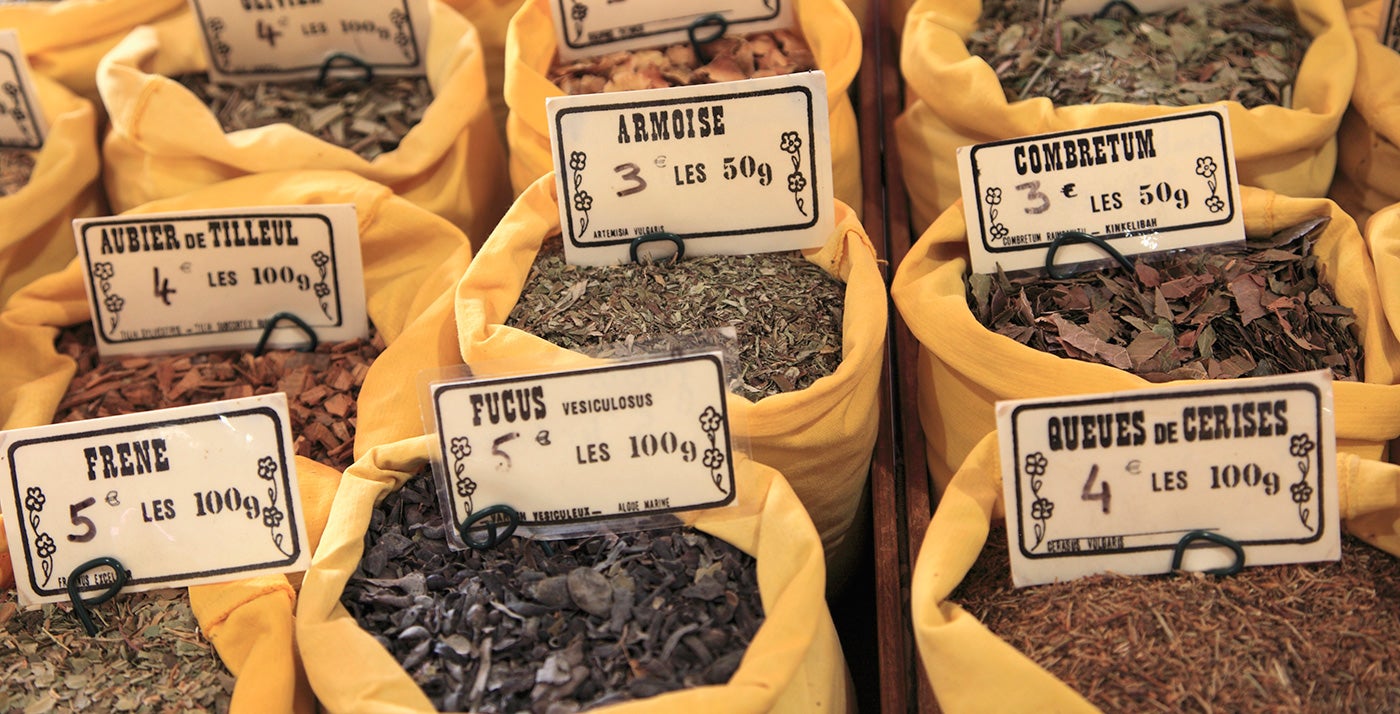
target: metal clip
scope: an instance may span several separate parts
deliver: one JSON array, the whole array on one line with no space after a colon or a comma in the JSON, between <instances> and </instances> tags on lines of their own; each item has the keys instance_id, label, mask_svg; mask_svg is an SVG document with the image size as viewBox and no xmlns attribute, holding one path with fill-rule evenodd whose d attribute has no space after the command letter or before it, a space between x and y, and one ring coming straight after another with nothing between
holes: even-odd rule
<instances>
[{"instance_id":1,"label":"metal clip","mask_svg":"<svg viewBox=\"0 0 1400 714\"><path fill-rule=\"evenodd\" d=\"M66 589L75 614L84 628L88 636L95 636L98 631L90 615L89 606L102 604L115 597L130 579L131 574L115 557L103 556L88 561L76 567L68 577ZM92 570L104 566L112 568L115 574L115 580L104 592L93 598L85 600L80 596L78 584L82 576Z\"/></svg>"},{"instance_id":2,"label":"metal clip","mask_svg":"<svg viewBox=\"0 0 1400 714\"><path fill-rule=\"evenodd\" d=\"M1245 554L1242 546L1235 540L1213 531L1203 530L1193 530L1182 537L1174 548L1171 566L1171 571L1175 572L1180 570L1186 549L1193 542L1200 540L1208 541L1228 547L1235 554L1235 562L1230 566L1202 571L1207 574L1217 576L1224 576L1238 574L1245 566Z\"/></svg>"},{"instance_id":3,"label":"metal clip","mask_svg":"<svg viewBox=\"0 0 1400 714\"><path fill-rule=\"evenodd\" d=\"M667 241L673 243L676 247L676 252L670 257L673 263L678 262L683 258L685 251L685 244L683 239L674 233L668 232L653 232L641 235L631 241L629 249L629 255L632 262L636 263L641 262L639 255L639 248L646 243Z\"/></svg>"},{"instance_id":4,"label":"metal clip","mask_svg":"<svg viewBox=\"0 0 1400 714\"><path fill-rule=\"evenodd\" d=\"M521 520L520 512L509 506L497 504L477 511L467 518L461 525L459 529L459 534L467 546L475 550L482 551L495 547L513 535ZM471 528L484 520L487 531L486 539L478 541L470 537L469 532ZM505 514L507 521L504 531L498 532L496 520L487 520L499 514Z\"/></svg>"},{"instance_id":5,"label":"metal clip","mask_svg":"<svg viewBox=\"0 0 1400 714\"><path fill-rule=\"evenodd\" d=\"M254 349L254 357L263 355L272 332L278 324L284 321L292 322L308 336L309 344L298 350L302 352L313 352L319 344L319 339L313 328L307 323L296 315L289 312L279 312L269 318Z\"/></svg>"},{"instance_id":6,"label":"metal clip","mask_svg":"<svg viewBox=\"0 0 1400 714\"><path fill-rule=\"evenodd\" d=\"M1137 7L1127 0L1109 0L1100 10L1093 14L1093 19L1106 19L1114 9L1123 8L1133 16L1137 17L1143 15Z\"/></svg>"},{"instance_id":7,"label":"metal clip","mask_svg":"<svg viewBox=\"0 0 1400 714\"><path fill-rule=\"evenodd\" d=\"M328 54L322 64L316 82L316 87L325 87L330 73L337 61L342 61L347 67L357 67L363 71L363 76L360 80L366 85L374 79L374 69L372 65L359 57L343 51L339 51Z\"/></svg>"},{"instance_id":8,"label":"metal clip","mask_svg":"<svg viewBox=\"0 0 1400 714\"><path fill-rule=\"evenodd\" d=\"M687 28L687 36L700 66L707 64L713 59L701 49L703 44L713 42L723 37L729 26L729 22L719 13L711 13L702 16L693 21ZM718 29L710 36L702 39L698 37L698 30L708 27L714 27Z\"/></svg>"},{"instance_id":9,"label":"metal clip","mask_svg":"<svg viewBox=\"0 0 1400 714\"><path fill-rule=\"evenodd\" d=\"M1050 278L1058 280L1068 277L1073 273L1057 273L1054 262L1054 258L1060 248L1065 245L1088 243L1095 245L1109 255L1122 267L1131 274L1135 273L1134 263L1102 238L1082 231L1067 231L1056 236L1050 245L1046 254L1045 268Z\"/></svg>"}]
</instances>

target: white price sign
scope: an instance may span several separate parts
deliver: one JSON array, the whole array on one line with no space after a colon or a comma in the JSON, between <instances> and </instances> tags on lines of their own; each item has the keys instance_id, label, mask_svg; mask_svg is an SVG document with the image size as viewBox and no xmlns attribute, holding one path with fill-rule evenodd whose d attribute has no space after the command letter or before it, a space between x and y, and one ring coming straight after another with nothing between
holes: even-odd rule
<instances>
[{"instance_id":1,"label":"white price sign","mask_svg":"<svg viewBox=\"0 0 1400 714\"><path fill-rule=\"evenodd\" d=\"M0 500L20 597L25 604L65 601L69 575L93 558L113 557L132 575L124 590L134 591L225 581L257 574L303 570L310 561L304 519L300 507L285 394L278 394L0 432ZM80 592L103 591L115 575L107 569L88 573L77 586Z\"/></svg>"},{"instance_id":2,"label":"white price sign","mask_svg":"<svg viewBox=\"0 0 1400 714\"><path fill-rule=\"evenodd\" d=\"M998 402L997 412L1013 581L1019 586L1065 580L1101 572L1147 574L1169 572L1174 550L1186 535L1200 530L1233 540L1243 548L1246 565L1336 560L1340 555L1335 438L1330 373L1319 372L1071 397ZM1185 569L1226 567L1235 559L1229 550L1198 544L1185 551Z\"/></svg>"},{"instance_id":3,"label":"white price sign","mask_svg":"<svg viewBox=\"0 0 1400 714\"><path fill-rule=\"evenodd\" d=\"M437 474L449 511L450 543L465 548L458 529L478 511L500 504L519 512L521 530L718 507L735 503L733 461L721 353L705 353L671 358L620 363L558 373L430 384L429 395L438 433Z\"/></svg>"},{"instance_id":4,"label":"white price sign","mask_svg":"<svg viewBox=\"0 0 1400 714\"><path fill-rule=\"evenodd\" d=\"M987 143L957 149L973 271L981 273L1044 267L1052 243L1063 233L1082 232L1101 238L1124 255L1128 255L1244 240L1244 227L1227 114L1220 106L1159 118ZM1054 261L1058 265L1106 258L1095 246L1066 244Z\"/></svg>"},{"instance_id":5,"label":"white price sign","mask_svg":"<svg viewBox=\"0 0 1400 714\"><path fill-rule=\"evenodd\" d=\"M685 241L687 255L741 254L815 247L826 243L835 221L825 74L817 71L786 76L698 86L552 98L547 101L566 258L570 263L596 265L627 262L632 242L645 234L667 232Z\"/></svg>"},{"instance_id":6,"label":"white price sign","mask_svg":"<svg viewBox=\"0 0 1400 714\"><path fill-rule=\"evenodd\" d=\"M26 149L37 149L43 147L47 126L33 81L28 61L20 46L17 32L12 29L0 30L0 147Z\"/></svg>"},{"instance_id":7,"label":"white price sign","mask_svg":"<svg viewBox=\"0 0 1400 714\"><path fill-rule=\"evenodd\" d=\"M320 341L339 341L367 335L368 325L356 211L351 203L311 206L287 206L176 212L73 221L99 348L104 355L247 347L256 345L272 317L280 313L294 315L312 329ZM309 339L292 322L279 322L268 343L276 348L303 344Z\"/></svg>"}]
</instances>

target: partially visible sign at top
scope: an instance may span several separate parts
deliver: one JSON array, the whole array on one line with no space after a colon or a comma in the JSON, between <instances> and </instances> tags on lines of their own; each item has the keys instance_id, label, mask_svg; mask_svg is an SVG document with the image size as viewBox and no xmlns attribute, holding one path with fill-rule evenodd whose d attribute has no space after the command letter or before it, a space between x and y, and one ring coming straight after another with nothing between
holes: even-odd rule
<instances>
[{"instance_id":1,"label":"partially visible sign at top","mask_svg":"<svg viewBox=\"0 0 1400 714\"><path fill-rule=\"evenodd\" d=\"M318 77L326 67L336 74L345 72L404 75L423 75L429 25L427 0L359 0L353 3L325 2L321 0L189 0L203 32L211 76L221 81L248 82Z\"/></svg>"},{"instance_id":2,"label":"partially visible sign at top","mask_svg":"<svg viewBox=\"0 0 1400 714\"><path fill-rule=\"evenodd\" d=\"M794 22L791 0L731 0L727 2L702 0L550 0L560 60L567 61L623 50L660 47L669 44L688 41L691 27L699 39L710 39L722 26L734 33L747 33L790 27ZM720 15L724 23L707 19L712 15Z\"/></svg>"},{"instance_id":3,"label":"partially visible sign at top","mask_svg":"<svg viewBox=\"0 0 1400 714\"><path fill-rule=\"evenodd\" d=\"M1400 51L1400 0L1388 0L1384 6L1385 11L1384 21L1378 29L1379 39L1381 43L1393 50Z\"/></svg>"},{"instance_id":4,"label":"partially visible sign at top","mask_svg":"<svg viewBox=\"0 0 1400 714\"><path fill-rule=\"evenodd\" d=\"M9 148L36 149L43 147L46 131L46 123L43 116L27 59L20 47L18 35L13 29L0 30L0 147Z\"/></svg>"}]
</instances>

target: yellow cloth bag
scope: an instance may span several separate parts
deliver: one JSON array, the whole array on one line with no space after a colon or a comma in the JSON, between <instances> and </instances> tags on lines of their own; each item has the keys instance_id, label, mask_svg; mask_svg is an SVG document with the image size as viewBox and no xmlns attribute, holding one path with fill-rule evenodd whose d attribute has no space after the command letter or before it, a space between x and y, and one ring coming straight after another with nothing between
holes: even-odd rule
<instances>
[{"instance_id":1,"label":"yellow cloth bag","mask_svg":"<svg viewBox=\"0 0 1400 714\"><path fill-rule=\"evenodd\" d=\"M97 65L103 55L118 43L131 29L189 11L186 0L63 0L59 2L33 2L7 3L0 7L0 28L12 28L18 31L21 45L33 70L54 79L90 101L100 103L95 78Z\"/></svg>"},{"instance_id":2,"label":"yellow cloth bag","mask_svg":"<svg viewBox=\"0 0 1400 714\"><path fill-rule=\"evenodd\" d=\"M163 211L269 205L309 205L350 202L356 206L370 317L389 343L401 333L421 291L434 297L450 286L438 268L442 263L463 263L471 258L466 237L447 221L414 206L385 187L346 172L284 172L243 177L174 198L150 203L128 213L132 215ZM203 630L237 680L233 697L233 712L316 711L295 647L292 617L300 574L266 576L190 588L191 604ZM63 270L23 289L0 316L0 425L7 429L50 423L76 369L71 359L56 352L53 339L60 328L90 319L80 264L74 260ZM341 475L337 470L298 456L297 463L301 500L313 551L323 528ZM13 573L0 573L0 582L8 582Z\"/></svg>"},{"instance_id":3,"label":"yellow cloth bag","mask_svg":"<svg viewBox=\"0 0 1400 714\"><path fill-rule=\"evenodd\" d=\"M1093 393L1143 388L1151 384L1134 374L1108 366L1050 355L993 332L979 324L967 305L964 280L969 265L963 209L960 202L939 217L904 258L890 289L895 304L921 346L916 373L917 399L932 484L941 493L976 444L995 427L994 404L999 400ZM1334 382L1336 425L1339 451L1370 460L1383 458L1388 442L1400 434L1400 347L1385 315L1376 271L1356 224L1330 200L1289 198L1267 190L1244 187L1241 191L1245 228L1248 235L1265 235L1322 215L1332 219L1312 248L1326 279L1334 286L1339 302L1355 310L1355 329L1365 357L1365 382ZM1375 540L1393 529L1353 521L1354 533L1392 552L1400 553L1400 540L1382 544Z\"/></svg>"},{"instance_id":4,"label":"yellow cloth bag","mask_svg":"<svg viewBox=\"0 0 1400 714\"><path fill-rule=\"evenodd\" d=\"M484 54L487 83L487 95L491 105L495 125L504 145L504 128L508 110L503 97L505 46L508 22L522 4L523 0L442 0L457 11L477 29Z\"/></svg>"},{"instance_id":5,"label":"yellow cloth bag","mask_svg":"<svg viewBox=\"0 0 1400 714\"><path fill-rule=\"evenodd\" d=\"M477 240L488 234L511 198L503 183L504 155L487 106L482 53L476 30L453 10L433 0L425 70L435 96L420 122L404 138L398 148L370 160L283 123L226 133L206 105L171 77L185 73L205 71L208 65L201 32L192 13L161 24L137 28L104 57L98 68L98 86L112 125L103 145L104 179L113 211L124 211L153 200L175 196L238 176L284 170L311 169L346 170L387 186L414 203L449 220Z\"/></svg>"},{"instance_id":6,"label":"yellow cloth bag","mask_svg":"<svg viewBox=\"0 0 1400 714\"><path fill-rule=\"evenodd\" d=\"M554 60L558 46L547 0L526 0L509 24L506 45L504 99L510 110L506 125L511 183L517 194L524 192L536 179L554 170L545 100L566 95L546 77ZM861 31L854 16L841 0L797 0L794 5L800 28L812 50L818 67L826 73L834 193L837 199L853 207L861 206L861 162L855 113L848 93L862 59Z\"/></svg>"},{"instance_id":7,"label":"yellow cloth bag","mask_svg":"<svg viewBox=\"0 0 1400 714\"><path fill-rule=\"evenodd\" d=\"M1338 169L1331 195L1360 225L1364 225L1371 214L1400 200L1400 151L1395 142L1400 136L1400 55L1380 42L1377 35L1389 3L1381 0L1368 0L1349 5L1347 13L1357 50L1357 75L1350 106L1338 131Z\"/></svg>"},{"instance_id":8,"label":"yellow cloth bag","mask_svg":"<svg viewBox=\"0 0 1400 714\"><path fill-rule=\"evenodd\" d=\"M836 229L824 247L808 252L806 257L846 284L843 323L843 356L839 369L804 389L768 397L755 403L731 394L727 404L739 439L747 439L752 457L782 472L811 514L830 558L840 550L855 518L866 481L878 424L878 385L887 316L886 296L873 247L850 209L837 203ZM400 440L422 431L418 399L403 397L403 385L422 369L461 364L511 363L520 367L558 367L581 364L586 357L504 324L524 288L531 267L543 241L561 231L552 171L523 193L468 268L452 296L444 296L380 357L362 388L355 455L363 455L369 447ZM833 559L833 581L843 577Z\"/></svg>"},{"instance_id":9,"label":"yellow cloth bag","mask_svg":"<svg viewBox=\"0 0 1400 714\"><path fill-rule=\"evenodd\" d=\"M909 11L901 52L901 72L907 87L906 109L896 121L895 131L905 182L909 189L915 231L920 231L961 196L955 148L992 141L1153 118L1186 111L1191 108L1111 103L1057 107L1045 96L1008 103L994 70L984 61L969 54L965 42L979 21L981 0L918 0ZM1301 25L1313 38L1300 66L1293 92L1293 108L1268 106L1246 109L1236 101L1220 103L1227 108L1240 183L1264 187L1291 196L1325 196L1332 181L1337 151L1335 136L1356 79L1356 49L1341 4L1334 0L1297 0L1285 4L1295 9Z\"/></svg>"},{"instance_id":10,"label":"yellow cloth bag","mask_svg":"<svg viewBox=\"0 0 1400 714\"><path fill-rule=\"evenodd\" d=\"M912 623L922 666L942 710L949 713L994 711L1021 712L1092 712L1099 711L1075 691L987 629L980 621L948 598L976 561L987 539L994 511L1001 511L1002 483L996 431L987 434L970 452L943 495L929 525L912 573L910 595ZM1355 531L1359 522L1386 524L1371 542L1385 542L1390 553L1397 554L1396 534L1400 519L1400 467L1343 453L1338 456L1340 513ZM1074 658L1075 652L1063 652L1063 656Z\"/></svg>"},{"instance_id":11,"label":"yellow cloth bag","mask_svg":"<svg viewBox=\"0 0 1400 714\"><path fill-rule=\"evenodd\" d=\"M71 222L74 218L95 216L102 211L96 137L96 116L91 102L77 96L54 80L35 73L34 79L40 104L49 126L44 147L34 155L35 162L29 183L15 193L0 198L0 307L16 290L37 278L60 269L76 254Z\"/></svg>"},{"instance_id":12,"label":"yellow cloth bag","mask_svg":"<svg viewBox=\"0 0 1400 714\"><path fill-rule=\"evenodd\" d=\"M727 684L692 688L597 709L601 712L842 712L854 710L852 685L823 594L825 572L820 544L803 508L779 473L736 454L738 513L706 512L686 518L692 525L730 543L756 558L765 620L746 651L739 668ZM325 534L305 578L297 606L296 633L307 675L320 702L330 712L373 712L377 714L434 711L430 702L388 651L361 628L340 601L344 586L362 559L365 534L376 502L411 478L427 478L432 440L421 435L372 448L345 472L334 501Z\"/></svg>"}]
</instances>

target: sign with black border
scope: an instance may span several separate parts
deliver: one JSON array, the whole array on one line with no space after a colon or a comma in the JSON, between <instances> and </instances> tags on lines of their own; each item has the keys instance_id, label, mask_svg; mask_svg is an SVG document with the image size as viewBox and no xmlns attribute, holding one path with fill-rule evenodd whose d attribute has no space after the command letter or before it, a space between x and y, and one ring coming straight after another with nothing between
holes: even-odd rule
<instances>
[{"instance_id":1,"label":"sign with black border","mask_svg":"<svg viewBox=\"0 0 1400 714\"><path fill-rule=\"evenodd\" d=\"M47 126L27 57L21 49L18 34L14 29L0 30L0 147L22 149L38 149L43 147L47 131Z\"/></svg>"},{"instance_id":2,"label":"sign with black border","mask_svg":"<svg viewBox=\"0 0 1400 714\"><path fill-rule=\"evenodd\" d=\"M997 411L1013 577L1018 586L1064 580L1100 572L1140 574L1167 572L1174 549L1189 532L1206 531L1227 537L1243 547L1248 565L1335 560L1340 556L1335 437L1330 373L1309 373L1147 389L1107 394L998 402ZM1187 552L1187 569L1229 565L1229 551L1195 548Z\"/></svg>"},{"instance_id":3,"label":"sign with black border","mask_svg":"<svg viewBox=\"0 0 1400 714\"><path fill-rule=\"evenodd\" d=\"M466 548L457 530L476 512L498 504L519 512L521 532L546 534L546 529L720 507L735 503L735 476L721 352L706 353L624 362L552 373L429 383L429 397L436 428L435 468L453 547Z\"/></svg>"},{"instance_id":4,"label":"sign with black border","mask_svg":"<svg viewBox=\"0 0 1400 714\"><path fill-rule=\"evenodd\" d=\"M257 574L302 570L309 562L305 524L301 513L285 394L278 394L0 432L0 469L0 496L19 593L24 604L66 601L67 576L78 566L97 557L115 557L132 575L124 592L225 581ZM86 592L102 590L111 581L98 572L89 574L77 589Z\"/></svg>"}]
</instances>

